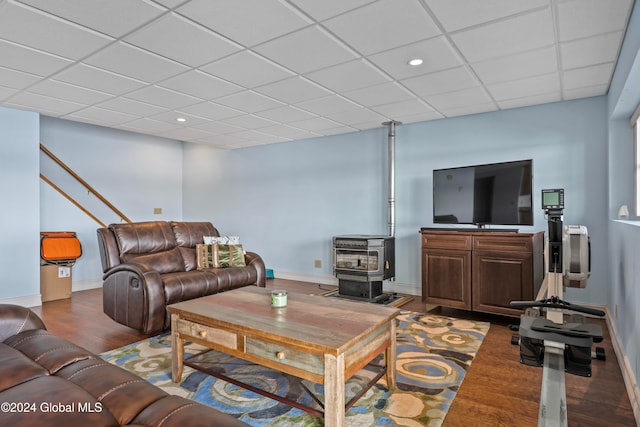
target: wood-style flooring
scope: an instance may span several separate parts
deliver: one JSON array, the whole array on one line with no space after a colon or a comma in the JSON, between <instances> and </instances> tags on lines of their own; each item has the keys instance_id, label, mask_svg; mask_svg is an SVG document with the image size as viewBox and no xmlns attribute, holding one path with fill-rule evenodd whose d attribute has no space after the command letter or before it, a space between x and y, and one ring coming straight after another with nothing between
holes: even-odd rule
<instances>
[{"instance_id":1,"label":"wood-style flooring","mask_svg":"<svg viewBox=\"0 0 640 427\"><path fill-rule=\"evenodd\" d=\"M542 369L519 364L519 347L511 344L512 331L508 328L516 319L441 308L436 308L432 313L462 318L490 321L491 327L465 378L444 422L444 427L492 426L537 426ZM592 360L592 378L566 374L566 389L569 426L621 426L630 427L636 424L618 363L611 344L611 340L604 321L590 320L601 324L605 333L604 341L598 345L606 350L607 361ZM42 317L49 330L91 351L98 353L113 349L142 339L146 336L113 321L103 314L101 289L74 292L71 299L47 302L32 309ZM279 279L269 279L266 288L286 289L290 292L301 292L316 294L333 288L329 286ZM418 296L402 308L415 311L425 311L425 307Z\"/></svg>"}]
</instances>

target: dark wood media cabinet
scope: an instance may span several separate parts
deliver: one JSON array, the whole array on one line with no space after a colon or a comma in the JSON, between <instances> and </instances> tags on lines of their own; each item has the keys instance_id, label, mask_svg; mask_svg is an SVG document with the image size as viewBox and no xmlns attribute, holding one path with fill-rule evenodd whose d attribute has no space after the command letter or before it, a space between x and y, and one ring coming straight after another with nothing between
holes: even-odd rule
<instances>
[{"instance_id":1,"label":"dark wood media cabinet","mask_svg":"<svg viewBox=\"0 0 640 427\"><path fill-rule=\"evenodd\" d=\"M544 232L524 233L500 231L452 230L421 228L422 289L422 302L430 304L481 312L511 316L521 316L522 310L509 307L511 301L534 300L544 278Z\"/></svg>"}]
</instances>

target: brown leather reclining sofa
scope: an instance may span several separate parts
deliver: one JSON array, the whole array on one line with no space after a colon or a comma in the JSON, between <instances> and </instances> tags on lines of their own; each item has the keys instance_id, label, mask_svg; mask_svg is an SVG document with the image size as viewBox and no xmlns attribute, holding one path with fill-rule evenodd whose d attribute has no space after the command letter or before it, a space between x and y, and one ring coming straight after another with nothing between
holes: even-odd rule
<instances>
[{"instance_id":1,"label":"brown leather reclining sofa","mask_svg":"<svg viewBox=\"0 0 640 427\"><path fill-rule=\"evenodd\" d=\"M154 334L170 327L170 317L166 309L166 305L249 285L265 286L265 267L261 256L247 251L245 257L246 266L198 270L196 260L196 244L203 243L203 236L220 236L218 231L210 222L178 222L155 221L148 222L113 224L97 230L99 247L103 271L103 311L116 322L138 330L145 334Z\"/></svg>"},{"instance_id":2,"label":"brown leather reclining sofa","mask_svg":"<svg viewBox=\"0 0 640 427\"><path fill-rule=\"evenodd\" d=\"M47 331L41 319L29 309L15 305L1 304L0 309L0 401L0 425L16 427L49 426L108 427L129 425L139 427L145 426L182 427L207 426L238 427L246 425L233 417L201 404L176 396L172 396L137 376L105 361L96 355L73 344Z\"/></svg>"}]
</instances>

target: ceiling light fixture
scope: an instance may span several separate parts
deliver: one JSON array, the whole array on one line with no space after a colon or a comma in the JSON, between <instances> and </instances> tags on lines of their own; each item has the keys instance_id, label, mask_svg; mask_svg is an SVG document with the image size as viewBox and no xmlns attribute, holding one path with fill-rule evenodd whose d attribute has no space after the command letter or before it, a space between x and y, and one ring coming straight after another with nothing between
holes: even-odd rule
<instances>
[{"instance_id":1,"label":"ceiling light fixture","mask_svg":"<svg viewBox=\"0 0 640 427\"><path fill-rule=\"evenodd\" d=\"M183 117L179 117L175 120L181 123L183 123L187 121L187 119Z\"/></svg>"},{"instance_id":2,"label":"ceiling light fixture","mask_svg":"<svg viewBox=\"0 0 640 427\"><path fill-rule=\"evenodd\" d=\"M422 64L423 62L423 60L419 58L415 58L408 61L408 64L412 66L418 66Z\"/></svg>"}]
</instances>

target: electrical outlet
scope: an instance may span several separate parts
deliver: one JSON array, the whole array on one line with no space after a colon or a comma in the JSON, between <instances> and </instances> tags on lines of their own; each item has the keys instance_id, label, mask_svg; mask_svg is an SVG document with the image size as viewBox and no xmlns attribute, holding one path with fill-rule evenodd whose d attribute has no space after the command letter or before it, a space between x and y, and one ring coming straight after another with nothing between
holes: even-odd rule
<instances>
[{"instance_id":1,"label":"electrical outlet","mask_svg":"<svg viewBox=\"0 0 640 427\"><path fill-rule=\"evenodd\" d=\"M162 214L162 208L154 208L153 210L153 214L158 215L158 214Z\"/></svg>"},{"instance_id":2,"label":"electrical outlet","mask_svg":"<svg viewBox=\"0 0 640 427\"><path fill-rule=\"evenodd\" d=\"M314 261L314 267L317 268L322 268L322 261L317 259L315 260Z\"/></svg>"}]
</instances>

